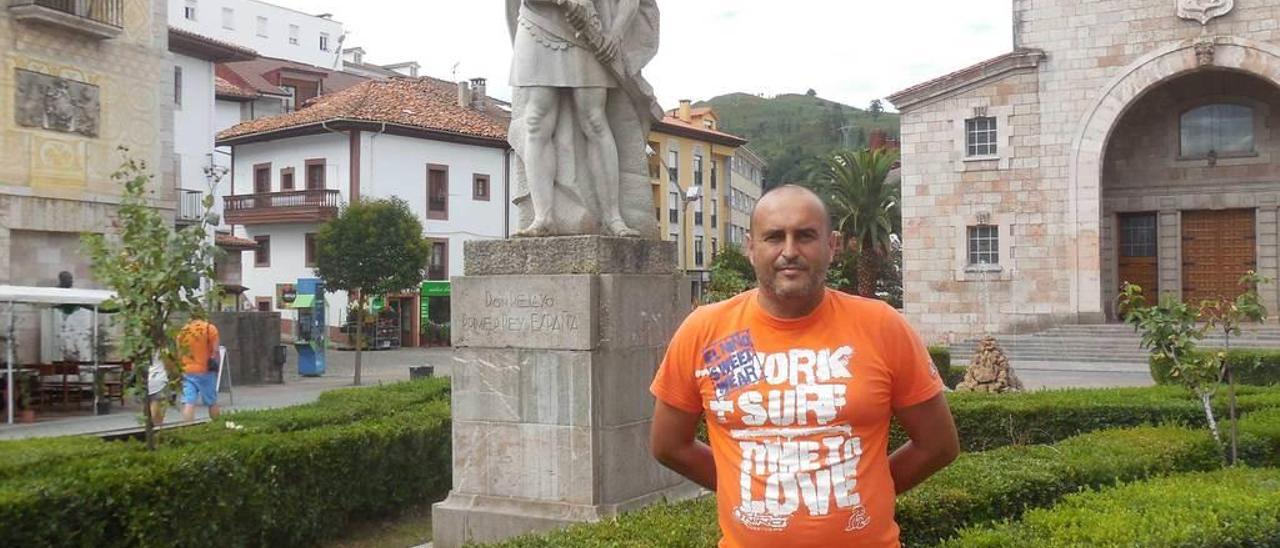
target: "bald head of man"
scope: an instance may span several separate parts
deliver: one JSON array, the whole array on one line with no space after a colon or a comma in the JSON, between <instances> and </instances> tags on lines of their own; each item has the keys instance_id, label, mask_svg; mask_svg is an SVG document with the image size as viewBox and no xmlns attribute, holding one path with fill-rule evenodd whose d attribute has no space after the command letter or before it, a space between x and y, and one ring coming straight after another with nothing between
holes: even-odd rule
<instances>
[{"instance_id":1,"label":"bald head of man","mask_svg":"<svg viewBox=\"0 0 1280 548\"><path fill-rule=\"evenodd\" d=\"M767 192L757 203L752 214L746 252L759 281L761 305L771 314L784 318L805 316L824 299L826 273L836 253L839 237L831 229L829 214L821 198L811 190L797 185L783 185Z\"/></svg>"}]
</instances>

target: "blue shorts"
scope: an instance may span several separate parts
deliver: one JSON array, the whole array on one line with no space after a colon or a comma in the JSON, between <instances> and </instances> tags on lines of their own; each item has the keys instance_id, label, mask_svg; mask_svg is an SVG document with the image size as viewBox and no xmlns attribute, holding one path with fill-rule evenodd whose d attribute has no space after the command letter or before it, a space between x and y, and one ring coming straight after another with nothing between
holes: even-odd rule
<instances>
[{"instance_id":1,"label":"blue shorts","mask_svg":"<svg viewBox=\"0 0 1280 548\"><path fill-rule=\"evenodd\" d=\"M217 404L217 393L216 389L217 373L207 373L191 374L184 374L183 390L183 404L210 406Z\"/></svg>"}]
</instances>

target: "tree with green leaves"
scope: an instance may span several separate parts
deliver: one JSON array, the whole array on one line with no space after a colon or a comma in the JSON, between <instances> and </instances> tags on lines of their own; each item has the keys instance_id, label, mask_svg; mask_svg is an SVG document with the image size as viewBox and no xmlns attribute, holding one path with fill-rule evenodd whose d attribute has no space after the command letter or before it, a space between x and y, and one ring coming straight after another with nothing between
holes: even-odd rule
<instances>
[{"instance_id":1,"label":"tree with green leaves","mask_svg":"<svg viewBox=\"0 0 1280 548\"><path fill-rule=\"evenodd\" d=\"M879 99L873 99L870 104L868 110L872 115L874 119L878 119L884 111L883 102Z\"/></svg>"},{"instance_id":2,"label":"tree with green leaves","mask_svg":"<svg viewBox=\"0 0 1280 548\"><path fill-rule=\"evenodd\" d=\"M1147 305L1140 286L1130 283L1125 283L1118 298L1119 309L1125 322L1133 325L1140 334L1142 347L1150 350L1153 359L1165 361L1170 367L1170 376L1197 395L1201 401L1208 425L1215 440L1221 449L1222 442L1211 404L1212 397L1220 381L1218 360L1196 351L1197 342L1205 336L1207 327L1200 324L1200 311L1172 295L1166 295L1155 305Z\"/></svg>"},{"instance_id":3,"label":"tree with green leaves","mask_svg":"<svg viewBox=\"0 0 1280 548\"><path fill-rule=\"evenodd\" d=\"M737 245L728 245L715 256L710 265L710 282L706 293L703 298L703 303L712 303L728 299L755 286L756 280L754 270L749 260Z\"/></svg>"},{"instance_id":4,"label":"tree with green leaves","mask_svg":"<svg viewBox=\"0 0 1280 548\"><path fill-rule=\"evenodd\" d=\"M848 249L858 254L858 266L857 294L875 299L878 275L884 263L892 255L893 235L901 232L900 185L896 178L890 178L890 173L899 156L896 150L861 150L839 152L830 157L810 175L808 184L824 201L832 217L833 228L840 232Z\"/></svg>"},{"instance_id":5,"label":"tree with green leaves","mask_svg":"<svg viewBox=\"0 0 1280 548\"><path fill-rule=\"evenodd\" d=\"M424 237L422 224L402 199L392 198L379 200L363 200L345 206L338 217L324 224L316 237L316 272L327 290L346 291L356 305L354 385L361 383L361 352L363 344L363 324L369 298L414 289L422 282L431 252L429 244Z\"/></svg>"},{"instance_id":6,"label":"tree with green leaves","mask_svg":"<svg viewBox=\"0 0 1280 548\"><path fill-rule=\"evenodd\" d=\"M1208 329L1217 331L1223 335L1224 351L1217 353L1214 357L1219 365L1220 380L1224 375L1228 385L1228 413L1230 448L1230 461L1232 465L1238 464L1238 425L1236 393L1236 385L1231 363L1227 358L1231 348L1231 336L1241 334L1241 325L1245 322L1261 322L1267 319L1267 311L1257 290L1258 286L1272 281L1249 270L1239 281L1239 285L1245 290L1233 300L1224 299L1205 301L1201 303L1201 317L1206 319Z\"/></svg>"},{"instance_id":7,"label":"tree with green leaves","mask_svg":"<svg viewBox=\"0 0 1280 548\"><path fill-rule=\"evenodd\" d=\"M177 231L147 199L154 192L148 189L153 178L145 163L129 157L127 149L121 148L125 161L111 177L123 184L124 192L111 235L87 234L83 238L94 276L117 294L106 305L117 310L122 327L121 354L134 365L134 381L130 391L146 400L148 378L153 361L166 369L170 389L176 390L182 381L181 359L187 350L177 343L179 331L189 317L204 317L210 303L218 301L217 288L212 283L216 256L219 252L209 236L209 229L214 223L212 209L214 192L207 193L203 200L204 214L199 223ZM149 449L155 449L154 418L150 406L143 404L146 444Z\"/></svg>"}]
</instances>

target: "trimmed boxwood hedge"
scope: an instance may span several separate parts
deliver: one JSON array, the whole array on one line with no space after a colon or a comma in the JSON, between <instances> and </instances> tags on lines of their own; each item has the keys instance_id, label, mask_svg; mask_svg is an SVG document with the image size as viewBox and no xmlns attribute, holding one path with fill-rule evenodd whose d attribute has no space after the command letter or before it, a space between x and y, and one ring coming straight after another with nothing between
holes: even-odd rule
<instances>
[{"instance_id":1,"label":"trimmed boxwood hedge","mask_svg":"<svg viewBox=\"0 0 1280 548\"><path fill-rule=\"evenodd\" d=\"M1081 433L1110 428L1173 423L1197 427L1205 425L1203 409L1191 392L1173 385L1141 388L1080 389L998 394L955 392L947 395L963 449L970 452L1011 445L1053 443ZM1238 392L1238 406L1241 412L1280 406L1280 391L1263 387L1243 386ZM895 424L891 434L890 447L897 447L908 438ZM1220 390L1213 402L1220 418L1225 416L1225 390Z\"/></svg>"},{"instance_id":2,"label":"trimmed boxwood hedge","mask_svg":"<svg viewBox=\"0 0 1280 548\"><path fill-rule=\"evenodd\" d=\"M1232 349L1226 353L1226 360L1232 367L1233 375L1239 384L1267 386L1280 383L1280 350L1240 349ZM1158 384L1177 384L1178 381L1170 376L1171 362L1160 357L1152 356L1148 359L1153 380ZM1207 348L1197 352L1202 355L1218 352L1222 349Z\"/></svg>"},{"instance_id":3,"label":"trimmed boxwood hedge","mask_svg":"<svg viewBox=\"0 0 1280 548\"><path fill-rule=\"evenodd\" d=\"M1070 496L1054 507L1031 511L1019 522L988 528L967 530L942 546L995 548L1032 546L1050 548L1088 546L1249 547L1274 546L1280 544L1280 470L1234 468L1217 471L1159 478L1096 492L1082 493Z\"/></svg>"},{"instance_id":4,"label":"trimmed boxwood hedge","mask_svg":"<svg viewBox=\"0 0 1280 548\"><path fill-rule=\"evenodd\" d=\"M0 444L0 454L34 454L42 450L58 458L29 472L0 479L0 546L86 545L101 546L291 546L312 544L341 529L348 520L392 513L407 504L443 497L450 485L450 421L447 380L434 379L327 394L314 404L285 409L227 415L226 419L245 426L242 430L228 429L223 421L171 435L160 451L139 451L136 444L99 443L108 449L78 442L10 442L37 448L25 453L16 445Z\"/></svg>"},{"instance_id":5,"label":"trimmed boxwood hedge","mask_svg":"<svg viewBox=\"0 0 1280 548\"><path fill-rule=\"evenodd\" d=\"M897 501L897 519L906 545L928 545L941 541L963 527L1021 515L1024 510L1048 505L1078 490L1177 472L1213 469L1223 465L1223 456L1206 429L1168 425L1101 430L1072 437L1052 445L1011 446L961 456L955 463ZM714 499L706 498L695 501L658 505L606 522L572 527L563 532L523 537L496 545L508 548L603 546L712 546L719 537ZM1241 458L1250 463L1273 465L1280 461L1280 407L1247 414L1240 422ZM1101 393L1113 395L1094 398L1107 410L1114 410L1114 394L1136 397L1145 392L1156 394L1148 401L1157 402L1174 395L1163 389L1069 391L1080 396ZM1250 408L1275 407L1275 391L1249 390ZM1021 397L1045 396L1052 400L1062 393L1034 393ZM1181 406L1171 406L1177 416L1181 416ZM1093 419L1088 425L1103 424Z\"/></svg>"}]
</instances>

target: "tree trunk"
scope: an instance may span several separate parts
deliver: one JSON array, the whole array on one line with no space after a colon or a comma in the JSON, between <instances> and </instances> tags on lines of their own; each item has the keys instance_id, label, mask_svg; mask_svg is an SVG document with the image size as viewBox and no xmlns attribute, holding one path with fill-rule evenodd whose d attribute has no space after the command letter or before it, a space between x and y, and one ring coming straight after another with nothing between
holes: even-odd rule
<instances>
[{"instance_id":1,"label":"tree trunk","mask_svg":"<svg viewBox=\"0 0 1280 548\"><path fill-rule=\"evenodd\" d=\"M137 373L134 382L141 385L143 397L144 427L144 438L146 447L148 451L154 451L156 448L154 426L154 418L152 414L151 397L149 392L148 379L150 372L150 367L156 366L152 364L147 366L145 371L141 368L135 367L134 371ZM140 362L135 359L135 363L142 363Z\"/></svg>"},{"instance_id":2,"label":"tree trunk","mask_svg":"<svg viewBox=\"0 0 1280 548\"><path fill-rule=\"evenodd\" d=\"M365 299L362 294L357 302L355 338L354 371L354 379L353 384L357 386L361 385L361 374L363 337L364 303Z\"/></svg>"},{"instance_id":3,"label":"tree trunk","mask_svg":"<svg viewBox=\"0 0 1280 548\"><path fill-rule=\"evenodd\" d=\"M868 247L863 246L859 251L857 263L857 291L858 295L869 298L876 298L876 289L880 267L880 257Z\"/></svg>"},{"instance_id":4,"label":"tree trunk","mask_svg":"<svg viewBox=\"0 0 1280 548\"><path fill-rule=\"evenodd\" d=\"M1222 443L1217 424L1215 420L1211 405L1211 393L1207 391L1201 391L1200 396L1210 430L1216 443L1221 451Z\"/></svg>"},{"instance_id":5,"label":"tree trunk","mask_svg":"<svg viewBox=\"0 0 1280 548\"><path fill-rule=\"evenodd\" d=\"M1230 359L1224 359L1223 367L1224 366L1228 384L1229 404L1228 402L1229 424L1230 452L1230 462L1232 466L1238 465L1238 441L1236 387L1231 364ZM1226 352L1229 354L1230 350L1230 331L1224 334Z\"/></svg>"}]
</instances>

